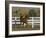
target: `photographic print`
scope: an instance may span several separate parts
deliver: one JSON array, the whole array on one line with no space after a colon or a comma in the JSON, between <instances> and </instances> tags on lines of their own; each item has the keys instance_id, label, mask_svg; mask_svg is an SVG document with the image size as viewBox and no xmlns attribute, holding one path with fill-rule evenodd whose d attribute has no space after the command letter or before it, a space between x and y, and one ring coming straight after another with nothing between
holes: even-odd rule
<instances>
[{"instance_id":1,"label":"photographic print","mask_svg":"<svg viewBox=\"0 0 46 38\"><path fill-rule=\"evenodd\" d=\"M11 4L10 2L9 6L8 15L9 13L8 18L8 33L9 37L11 35L21 35L19 36L23 35L22 36L25 34L26 35L31 34L29 35L36 34L37 36L37 34L41 35L39 34L43 34L43 28L44 30L43 26L44 28L43 23L43 5L38 3L39 4L36 4L32 3L34 4L24 3L13 3Z\"/></svg>"},{"instance_id":2,"label":"photographic print","mask_svg":"<svg viewBox=\"0 0 46 38\"><path fill-rule=\"evenodd\" d=\"M12 7L12 31L16 31L29 30L40 30L40 8L28 7Z\"/></svg>"}]
</instances>

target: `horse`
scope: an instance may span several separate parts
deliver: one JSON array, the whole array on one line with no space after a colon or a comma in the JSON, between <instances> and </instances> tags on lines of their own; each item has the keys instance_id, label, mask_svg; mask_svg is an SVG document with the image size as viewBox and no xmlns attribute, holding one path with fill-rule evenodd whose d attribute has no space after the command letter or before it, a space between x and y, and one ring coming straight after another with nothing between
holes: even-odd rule
<instances>
[{"instance_id":1,"label":"horse","mask_svg":"<svg viewBox=\"0 0 46 38\"><path fill-rule=\"evenodd\" d=\"M24 28L28 23L27 24L28 15L24 14L26 15L21 15L20 18L20 24L23 25L24 25Z\"/></svg>"}]
</instances>

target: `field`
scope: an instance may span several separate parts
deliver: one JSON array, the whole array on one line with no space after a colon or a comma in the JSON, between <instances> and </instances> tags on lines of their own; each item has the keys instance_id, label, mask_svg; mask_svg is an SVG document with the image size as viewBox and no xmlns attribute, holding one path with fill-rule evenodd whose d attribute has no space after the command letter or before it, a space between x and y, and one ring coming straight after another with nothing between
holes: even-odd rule
<instances>
[{"instance_id":1,"label":"field","mask_svg":"<svg viewBox=\"0 0 46 38\"><path fill-rule=\"evenodd\" d=\"M33 29L32 26L33 25L26 25L24 28L24 25L13 25L12 27L12 31L18 31L29 30L40 30L40 25L36 26L36 24Z\"/></svg>"},{"instance_id":2,"label":"field","mask_svg":"<svg viewBox=\"0 0 46 38\"><path fill-rule=\"evenodd\" d=\"M27 30L31 30L32 29L32 25L26 25L24 28L24 25L17 25L13 27L12 31L18 31Z\"/></svg>"}]
</instances>

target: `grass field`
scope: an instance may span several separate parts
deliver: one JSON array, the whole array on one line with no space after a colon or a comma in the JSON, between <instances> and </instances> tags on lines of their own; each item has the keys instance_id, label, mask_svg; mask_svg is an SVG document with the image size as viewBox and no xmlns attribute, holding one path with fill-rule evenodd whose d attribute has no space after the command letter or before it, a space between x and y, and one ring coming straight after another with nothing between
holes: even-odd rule
<instances>
[{"instance_id":1,"label":"grass field","mask_svg":"<svg viewBox=\"0 0 46 38\"><path fill-rule=\"evenodd\" d=\"M24 28L24 25L15 25L12 29L12 31L17 31L28 30L32 30L32 25L26 25Z\"/></svg>"},{"instance_id":2,"label":"grass field","mask_svg":"<svg viewBox=\"0 0 46 38\"><path fill-rule=\"evenodd\" d=\"M26 25L24 28L24 25L12 25L12 31L19 31L30 30L40 30L40 25L35 25L33 29L31 23L30 25Z\"/></svg>"}]
</instances>

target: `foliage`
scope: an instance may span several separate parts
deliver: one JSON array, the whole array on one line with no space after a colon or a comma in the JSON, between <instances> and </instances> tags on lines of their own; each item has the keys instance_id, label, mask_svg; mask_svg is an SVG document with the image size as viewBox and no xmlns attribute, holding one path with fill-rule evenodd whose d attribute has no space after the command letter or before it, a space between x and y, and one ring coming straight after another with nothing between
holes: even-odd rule
<instances>
[{"instance_id":1,"label":"foliage","mask_svg":"<svg viewBox=\"0 0 46 38\"><path fill-rule=\"evenodd\" d=\"M29 17L35 17L36 15L35 9L34 11L33 9L29 11Z\"/></svg>"}]
</instances>

